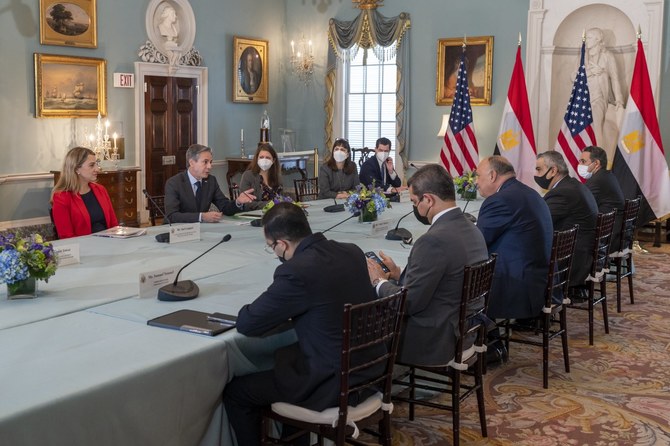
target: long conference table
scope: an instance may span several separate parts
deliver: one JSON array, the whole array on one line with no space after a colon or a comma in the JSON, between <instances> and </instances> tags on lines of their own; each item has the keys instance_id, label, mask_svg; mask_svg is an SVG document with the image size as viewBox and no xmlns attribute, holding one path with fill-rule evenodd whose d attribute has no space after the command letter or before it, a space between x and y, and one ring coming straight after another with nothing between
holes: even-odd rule
<instances>
[{"instance_id":1,"label":"long conference table","mask_svg":"<svg viewBox=\"0 0 670 446\"><path fill-rule=\"evenodd\" d=\"M261 228L249 226L249 218L226 217L218 224L201 224L201 240L174 244L158 244L153 237L166 227L151 227L145 236L123 239L89 236L54 242L58 244L79 244L80 263L61 267L48 283L40 282L38 299L9 301L0 294L0 445L234 445L221 399L224 386L235 376L271 368L273 350L296 341L292 330L260 338L249 338L231 330L214 337L148 326L147 320L181 309L236 314L242 306L254 300L270 283L279 260L264 251L265 241ZM179 279L193 279L201 290L197 299L181 302L164 302L152 297L139 297L139 274L185 264L221 240L226 233L233 237L184 270ZM384 233L371 235L371 223L360 223L355 217L326 232L328 238L357 244L364 251L385 251L402 267L412 249L399 241L384 240ZM311 201L307 215L313 232L321 232L350 216L348 212L328 213L322 211L332 200ZM412 211L411 203L396 203L379 217L394 227L400 217ZM416 239L428 229L409 215L399 225L410 230ZM480 201L469 202L467 210L476 216Z\"/></svg>"}]
</instances>

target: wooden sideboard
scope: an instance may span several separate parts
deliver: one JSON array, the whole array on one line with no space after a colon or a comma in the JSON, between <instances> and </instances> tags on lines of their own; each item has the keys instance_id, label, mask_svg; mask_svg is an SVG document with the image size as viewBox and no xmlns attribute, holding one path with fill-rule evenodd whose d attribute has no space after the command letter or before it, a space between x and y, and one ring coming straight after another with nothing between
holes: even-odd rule
<instances>
[{"instance_id":1,"label":"wooden sideboard","mask_svg":"<svg viewBox=\"0 0 670 446\"><path fill-rule=\"evenodd\" d=\"M119 225L138 227L139 225L137 198L137 174L141 169L134 167L116 170L102 171L98 174L98 183L105 187L109 195L119 223ZM60 171L50 171L54 176L54 185L60 177Z\"/></svg>"}]
</instances>

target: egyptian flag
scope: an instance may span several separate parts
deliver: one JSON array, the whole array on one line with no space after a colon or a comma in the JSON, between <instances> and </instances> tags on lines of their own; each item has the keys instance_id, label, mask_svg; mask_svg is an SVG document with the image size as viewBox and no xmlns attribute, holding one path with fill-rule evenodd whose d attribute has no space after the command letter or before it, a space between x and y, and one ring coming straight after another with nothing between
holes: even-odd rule
<instances>
[{"instance_id":1,"label":"egyptian flag","mask_svg":"<svg viewBox=\"0 0 670 446\"><path fill-rule=\"evenodd\" d=\"M503 156L508 159L514 168L518 180L535 189L534 173L536 154L536 149L532 122L521 56L521 47L520 42L516 53L516 59L508 91L507 98L503 113L494 154Z\"/></svg>"},{"instance_id":2,"label":"egyptian flag","mask_svg":"<svg viewBox=\"0 0 670 446\"><path fill-rule=\"evenodd\" d=\"M652 90L643 46L638 35L638 49L631 82L630 93L620 131L612 169L620 184L625 198L636 198L639 194L643 197L638 220L640 226L652 220L670 214L670 180L667 162L665 158Z\"/></svg>"}]
</instances>

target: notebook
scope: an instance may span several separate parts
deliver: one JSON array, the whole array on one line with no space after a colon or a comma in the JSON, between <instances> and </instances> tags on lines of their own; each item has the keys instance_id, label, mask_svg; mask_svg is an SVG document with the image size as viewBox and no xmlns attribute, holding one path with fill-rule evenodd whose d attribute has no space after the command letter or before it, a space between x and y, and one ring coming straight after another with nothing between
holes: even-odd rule
<instances>
[{"instance_id":1,"label":"notebook","mask_svg":"<svg viewBox=\"0 0 670 446\"><path fill-rule=\"evenodd\" d=\"M211 314L193 310L183 309L147 321L148 325L211 336L215 336L228 330L235 328L236 316L219 313ZM210 319L214 317L215 320Z\"/></svg>"}]
</instances>

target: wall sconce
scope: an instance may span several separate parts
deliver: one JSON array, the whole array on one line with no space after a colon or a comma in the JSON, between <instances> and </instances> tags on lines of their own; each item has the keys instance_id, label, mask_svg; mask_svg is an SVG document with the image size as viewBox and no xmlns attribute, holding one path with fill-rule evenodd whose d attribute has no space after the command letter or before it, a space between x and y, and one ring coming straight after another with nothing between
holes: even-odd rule
<instances>
[{"instance_id":1,"label":"wall sconce","mask_svg":"<svg viewBox=\"0 0 670 446\"><path fill-rule=\"evenodd\" d=\"M293 72L298 76L298 78L306 84L310 82L313 74L313 64L314 60L312 48L312 40L306 40L304 36L297 42L291 41L291 60L290 60Z\"/></svg>"}]
</instances>

